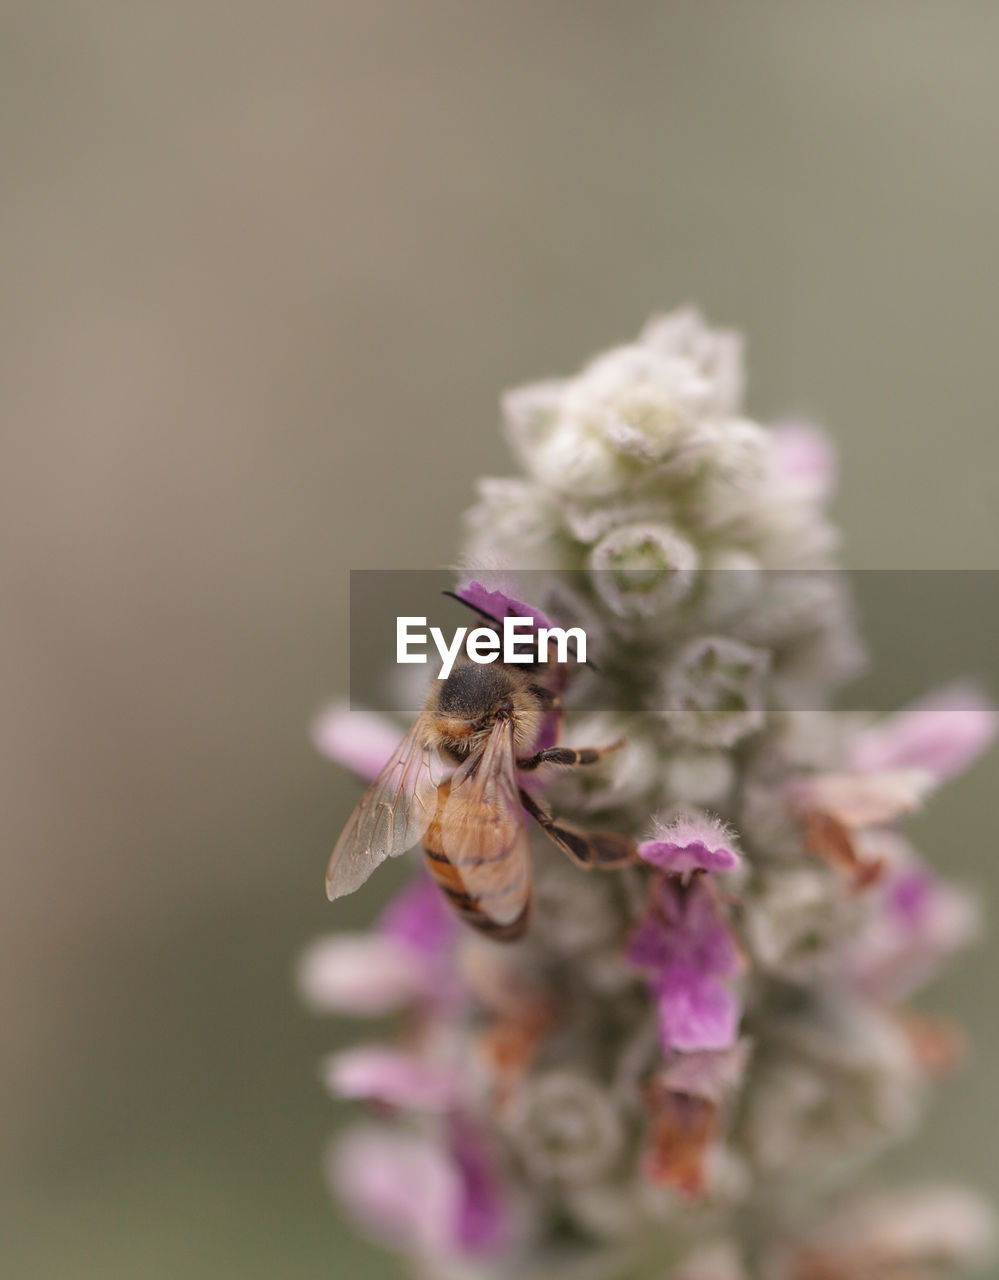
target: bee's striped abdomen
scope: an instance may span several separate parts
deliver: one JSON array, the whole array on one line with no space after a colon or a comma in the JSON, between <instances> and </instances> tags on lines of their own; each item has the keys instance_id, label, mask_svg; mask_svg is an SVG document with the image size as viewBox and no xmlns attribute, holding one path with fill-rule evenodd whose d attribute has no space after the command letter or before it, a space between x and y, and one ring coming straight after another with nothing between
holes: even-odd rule
<instances>
[{"instance_id":1,"label":"bee's striped abdomen","mask_svg":"<svg viewBox=\"0 0 999 1280\"><path fill-rule=\"evenodd\" d=\"M526 835L519 815L458 793L450 796L448 786L441 787L438 810L424 838L424 851L429 872L458 913L475 929L498 940L511 940L521 936L527 926L530 903L530 870L526 850Z\"/></svg>"}]
</instances>

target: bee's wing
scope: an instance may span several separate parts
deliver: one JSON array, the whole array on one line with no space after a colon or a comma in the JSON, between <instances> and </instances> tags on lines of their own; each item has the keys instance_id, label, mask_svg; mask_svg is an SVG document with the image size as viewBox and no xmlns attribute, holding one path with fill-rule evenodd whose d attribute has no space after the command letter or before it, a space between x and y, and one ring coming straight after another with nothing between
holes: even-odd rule
<instances>
[{"instance_id":1,"label":"bee's wing","mask_svg":"<svg viewBox=\"0 0 999 1280\"><path fill-rule=\"evenodd\" d=\"M482 753L462 765L452 777L450 792L439 816L439 843L442 852L451 863L472 905L499 926L510 925L524 913L530 898L529 837L521 810L513 747L513 727L510 721L497 721Z\"/></svg>"},{"instance_id":2,"label":"bee's wing","mask_svg":"<svg viewBox=\"0 0 999 1280\"><path fill-rule=\"evenodd\" d=\"M400 855L419 841L426 831L436 811L438 789L448 771L430 742L429 717L421 714L354 810L332 852L326 874L326 894L332 900L355 891L385 859Z\"/></svg>"}]
</instances>

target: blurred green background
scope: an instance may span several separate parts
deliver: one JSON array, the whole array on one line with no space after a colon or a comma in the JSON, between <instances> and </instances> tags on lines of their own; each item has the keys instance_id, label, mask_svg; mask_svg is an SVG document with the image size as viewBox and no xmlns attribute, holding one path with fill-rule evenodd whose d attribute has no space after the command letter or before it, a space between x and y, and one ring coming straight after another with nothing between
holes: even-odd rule
<instances>
[{"instance_id":1,"label":"blurred green background","mask_svg":"<svg viewBox=\"0 0 999 1280\"><path fill-rule=\"evenodd\" d=\"M495 425L499 390L529 377L572 370L594 350L634 334L650 312L690 300L748 334L753 413L813 412L834 430L845 460L839 507L850 563L862 567L996 567L998 532L999 5L952 0L689 0L673 3L512 0L490 4L211 0L31 0L0 5L2 353L2 816L0 1135L0 1275L33 1278L395 1276L395 1264L357 1240L326 1201L320 1154L337 1114L317 1084L316 1061L341 1031L300 1011L292 984L297 951L323 929L369 919L394 875L334 910L321 892L326 856L357 790L307 744L309 716L344 684L346 568L432 566L450 561L475 476L510 467ZM977 1056L899 1164L938 1177L961 1175L996 1192L997 932L936 990L934 1003L969 1020ZM921 824L922 845L945 867L995 896L995 766L986 764L941 795Z\"/></svg>"}]
</instances>

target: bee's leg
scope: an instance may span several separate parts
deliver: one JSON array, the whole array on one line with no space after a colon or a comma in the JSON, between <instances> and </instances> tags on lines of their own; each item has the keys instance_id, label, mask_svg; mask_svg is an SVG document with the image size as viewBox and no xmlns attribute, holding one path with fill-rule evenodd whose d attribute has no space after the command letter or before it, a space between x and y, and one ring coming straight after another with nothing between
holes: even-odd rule
<instances>
[{"instance_id":1,"label":"bee's leg","mask_svg":"<svg viewBox=\"0 0 999 1280\"><path fill-rule=\"evenodd\" d=\"M624 739L620 739L604 747L591 747L573 748L565 746L556 746L539 751L533 756L517 760L517 769L524 771L531 771L546 763L572 767L595 764L608 754L621 748L624 744Z\"/></svg>"},{"instance_id":2,"label":"bee's leg","mask_svg":"<svg viewBox=\"0 0 999 1280\"><path fill-rule=\"evenodd\" d=\"M619 834L606 832L579 832L556 822L548 812L525 790L520 789L521 804L536 821L549 838L579 866L585 869L615 870L635 862L638 856L637 847L634 841Z\"/></svg>"}]
</instances>

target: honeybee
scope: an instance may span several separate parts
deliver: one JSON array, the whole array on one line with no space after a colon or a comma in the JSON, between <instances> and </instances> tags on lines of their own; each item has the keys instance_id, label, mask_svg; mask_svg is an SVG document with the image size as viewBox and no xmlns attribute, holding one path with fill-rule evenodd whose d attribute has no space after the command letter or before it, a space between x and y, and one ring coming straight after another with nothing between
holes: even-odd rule
<instances>
[{"instance_id":1,"label":"honeybee","mask_svg":"<svg viewBox=\"0 0 999 1280\"><path fill-rule=\"evenodd\" d=\"M633 840L610 832L584 833L558 822L522 785L518 776L544 765L579 766L594 764L623 744L619 741L598 749L556 745L532 751L546 716L561 717L559 690L568 676L564 667L553 668L546 664L475 663L467 658L457 663L444 681L435 681L424 709L351 815L332 853L326 875L327 896L332 900L355 891L384 860L400 855L421 841L429 873L461 916L473 927L497 940L513 940L527 928L532 897L527 814L580 867L611 869L631 863L638 854Z\"/></svg>"}]
</instances>

